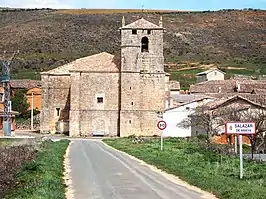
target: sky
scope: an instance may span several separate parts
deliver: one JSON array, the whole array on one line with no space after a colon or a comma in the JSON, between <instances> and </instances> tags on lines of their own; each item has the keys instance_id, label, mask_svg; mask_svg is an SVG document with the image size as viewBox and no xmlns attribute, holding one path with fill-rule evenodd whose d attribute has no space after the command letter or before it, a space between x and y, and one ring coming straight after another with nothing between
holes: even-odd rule
<instances>
[{"instance_id":1,"label":"sky","mask_svg":"<svg viewBox=\"0 0 266 199\"><path fill-rule=\"evenodd\" d=\"M31 8L78 8L106 8L113 9L115 8L120 9L124 8L131 9L141 9L143 4L145 10L146 9L174 10L208 10L231 9L256 8L259 9L266 9L266 0L0 0L0 7L8 7Z\"/></svg>"}]
</instances>

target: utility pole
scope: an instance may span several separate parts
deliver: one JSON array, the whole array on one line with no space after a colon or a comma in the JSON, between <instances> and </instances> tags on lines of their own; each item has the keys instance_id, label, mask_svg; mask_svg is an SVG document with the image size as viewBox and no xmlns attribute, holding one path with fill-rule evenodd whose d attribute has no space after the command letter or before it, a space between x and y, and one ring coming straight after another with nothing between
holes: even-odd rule
<instances>
[{"instance_id":1,"label":"utility pole","mask_svg":"<svg viewBox=\"0 0 266 199\"><path fill-rule=\"evenodd\" d=\"M15 56L19 51L15 52L14 52L12 56L9 60L3 60L2 63L3 64L2 71L2 75L0 79L2 84L4 88L4 117L3 121L4 135L7 136L11 136L11 112L12 108L11 103L10 82L10 66ZM5 54L8 52L4 51L4 55Z\"/></svg>"},{"instance_id":2,"label":"utility pole","mask_svg":"<svg viewBox=\"0 0 266 199\"><path fill-rule=\"evenodd\" d=\"M33 124L33 120L34 114L33 115L34 111L33 113L34 109L33 106L34 108L34 103L33 105L34 101L34 94L32 91L32 100L31 113L31 130L35 129L34 128Z\"/></svg>"}]
</instances>

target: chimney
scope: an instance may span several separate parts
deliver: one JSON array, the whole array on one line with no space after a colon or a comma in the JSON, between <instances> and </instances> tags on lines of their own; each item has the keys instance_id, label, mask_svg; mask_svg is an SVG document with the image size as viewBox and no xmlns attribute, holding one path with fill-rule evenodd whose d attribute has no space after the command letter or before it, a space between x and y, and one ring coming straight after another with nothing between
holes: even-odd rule
<instances>
[{"instance_id":1,"label":"chimney","mask_svg":"<svg viewBox=\"0 0 266 199\"><path fill-rule=\"evenodd\" d=\"M159 25L161 27L163 27L163 21L161 20L163 20L162 17L163 16L160 16Z\"/></svg>"},{"instance_id":2,"label":"chimney","mask_svg":"<svg viewBox=\"0 0 266 199\"><path fill-rule=\"evenodd\" d=\"M123 15L122 22L122 27L126 26L125 25L125 17Z\"/></svg>"}]
</instances>

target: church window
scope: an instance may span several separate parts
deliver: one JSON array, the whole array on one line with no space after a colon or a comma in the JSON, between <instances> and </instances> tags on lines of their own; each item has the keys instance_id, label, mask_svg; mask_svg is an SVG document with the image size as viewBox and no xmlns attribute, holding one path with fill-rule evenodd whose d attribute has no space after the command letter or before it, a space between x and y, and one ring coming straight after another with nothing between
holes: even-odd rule
<instances>
[{"instance_id":1,"label":"church window","mask_svg":"<svg viewBox=\"0 0 266 199\"><path fill-rule=\"evenodd\" d=\"M97 97L97 103L103 103L103 97Z\"/></svg>"},{"instance_id":2,"label":"church window","mask_svg":"<svg viewBox=\"0 0 266 199\"><path fill-rule=\"evenodd\" d=\"M149 52L149 41L147 37L143 37L141 41L141 46L142 44L141 48L141 52Z\"/></svg>"},{"instance_id":3,"label":"church window","mask_svg":"<svg viewBox=\"0 0 266 199\"><path fill-rule=\"evenodd\" d=\"M130 125L132 122L130 119L129 121Z\"/></svg>"},{"instance_id":4,"label":"church window","mask_svg":"<svg viewBox=\"0 0 266 199\"><path fill-rule=\"evenodd\" d=\"M131 106L132 105L135 103L131 102Z\"/></svg>"},{"instance_id":5,"label":"church window","mask_svg":"<svg viewBox=\"0 0 266 199\"><path fill-rule=\"evenodd\" d=\"M137 34L137 30L132 30L132 34Z\"/></svg>"},{"instance_id":6,"label":"church window","mask_svg":"<svg viewBox=\"0 0 266 199\"><path fill-rule=\"evenodd\" d=\"M151 34L151 30L147 30L147 33L148 35Z\"/></svg>"},{"instance_id":7,"label":"church window","mask_svg":"<svg viewBox=\"0 0 266 199\"><path fill-rule=\"evenodd\" d=\"M60 115L60 108L56 108L58 118Z\"/></svg>"}]
</instances>

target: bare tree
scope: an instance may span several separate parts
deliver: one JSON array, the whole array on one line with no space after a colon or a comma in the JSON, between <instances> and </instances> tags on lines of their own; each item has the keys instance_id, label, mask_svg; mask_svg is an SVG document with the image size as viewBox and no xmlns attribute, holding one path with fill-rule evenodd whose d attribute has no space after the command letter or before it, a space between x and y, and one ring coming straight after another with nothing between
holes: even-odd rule
<instances>
[{"instance_id":1,"label":"bare tree","mask_svg":"<svg viewBox=\"0 0 266 199\"><path fill-rule=\"evenodd\" d=\"M219 131L223 130L225 126L225 122L232 121L239 122L237 121L246 122L255 122L256 126L256 134L252 135L246 135L249 139L251 144L251 148L252 158L254 153L258 151L260 148L264 147L264 153L266 149L265 146L266 134L265 136L266 130L266 108L263 106L259 106L255 107L242 105L243 106L231 106L223 107L216 109L212 110L205 106L203 106L196 108L194 113L184 120L177 124L180 128L190 128L188 127L201 128L207 135L207 140L209 144L210 138L214 135L218 135Z\"/></svg>"},{"instance_id":2,"label":"bare tree","mask_svg":"<svg viewBox=\"0 0 266 199\"><path fill-rule=\"evenodd\" d=\"M208 110L208 108L204 106L201 106L194 109L194 113L193 113L187 118L176 125L181 128L188 129L189 127L196 128L203 130L206 134L207 135L206 139L207 143L211 143L210 142L211 137L219 132L220 124L216 122L215 117L214 119L212 115Z\"/></svg>"}]
</instances>

